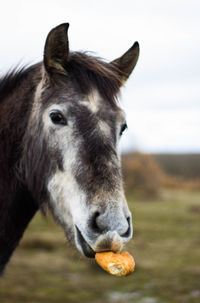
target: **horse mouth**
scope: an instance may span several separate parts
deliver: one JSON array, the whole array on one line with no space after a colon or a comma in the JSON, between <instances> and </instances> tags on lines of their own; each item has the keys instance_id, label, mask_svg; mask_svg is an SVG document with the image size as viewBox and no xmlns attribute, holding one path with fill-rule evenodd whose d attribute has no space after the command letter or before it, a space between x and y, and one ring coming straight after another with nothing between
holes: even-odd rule
<instances>
[{"instance_id":1,"label":"horse mouth","mask_svg":"<svg viewBox=\"0 0 200 303\"><path fill-rule=\"evenodd\" d=\"M76 229L77 239L79 243L79 245L80 245L85 256L89 258L94 258L95 254L94 250L91 247L86 241L83 236L81 232L77 226L75 224Z\"/></svg>"}]
</instances>

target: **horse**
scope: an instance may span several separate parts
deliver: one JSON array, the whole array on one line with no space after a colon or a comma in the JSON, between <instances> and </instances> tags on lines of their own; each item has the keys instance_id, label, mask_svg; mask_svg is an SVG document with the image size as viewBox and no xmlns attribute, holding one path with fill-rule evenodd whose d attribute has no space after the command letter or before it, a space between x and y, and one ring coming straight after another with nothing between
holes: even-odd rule
<instances>
[{"instance_id":1,"label":"horse","mask_svg":"<svg viewBox=\"0 0 200 303\"><path fill-rule=\"evenodd\" d=\"M68 32L69 24L63 23L52 29L49 33L45 42L43 60L33 65L15 68L1 77L0 82L0 273L4 272L5 267L23 235L24 231L38 210L44 211L49 209L55 220L62 228L66 237L84 256L93 258L96 252L108 251L119 252L132 236L132 218L124 193L119 150L119 140L127 126L124 112L119 105L118 99L121 86L125 83L135 66L139 55L139 45L136 41L121 57L109 62L86 52L73 52L69 50Z\"/></svg>"}]
</instances>

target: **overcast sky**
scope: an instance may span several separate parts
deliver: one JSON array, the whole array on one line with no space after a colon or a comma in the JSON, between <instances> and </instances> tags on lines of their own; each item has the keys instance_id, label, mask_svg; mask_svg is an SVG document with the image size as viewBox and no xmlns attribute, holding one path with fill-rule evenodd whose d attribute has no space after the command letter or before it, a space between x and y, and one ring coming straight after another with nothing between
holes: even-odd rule
<instances>
[{"instance_id":1,"label":"overcast sky","mask_svg":"<svg viewBox=\"0 0 200 303\"><path fill-rule=\"evenodd\" d=\"M84 50L93 51L99 56L112 60L124 53L136 40L140 43L141 51L138 64L122 92L121 104L127 115L128 130L124 135L121 143L123 150L134 149L145 152L200 152L200 57L200 0L169 0L165 1L155 0L104 0L98 1L86 0L82 1L72 0L7 0L2 2L0 13L0 36L1 40L0 57L0 73L4 73L10 68L19 63L34 63L42 59L44 42L49 31L55 26L64 22L70 22L69 37L71 50Z\"/></svg>"}]
</instances>

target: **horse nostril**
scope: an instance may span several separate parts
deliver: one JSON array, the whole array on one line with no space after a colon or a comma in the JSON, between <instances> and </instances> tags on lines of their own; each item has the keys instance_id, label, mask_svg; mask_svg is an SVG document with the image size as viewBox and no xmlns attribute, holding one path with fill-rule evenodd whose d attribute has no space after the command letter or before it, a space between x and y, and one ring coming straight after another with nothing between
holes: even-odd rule
<instances>
[{"instance_id":1,"label":"horse nostril","mask_svg":"<svg viewBox=\"0 0 200 303\"><path fill-rule=\"evenodd\" d=\"M98 225L97 222L97 218L99 217L100 213L97 211L96 211L93 216L91 220L91 227L93 231L94 229L94 231L99 233L100 231L101 233L101 230Z\"/></svg>"},{"instance_id":2,"label":"horse nostril","mask_svg":"<svg viewBox=\"0 0 200 303\"><path fill-rule=\"evenodd\" d=\"M128 224L128 228L126 232L125 233L120 236L122 237L129 237L131 234L131 226L130 217L128 217L127 220Z\"/></svg>"}]
</instances>

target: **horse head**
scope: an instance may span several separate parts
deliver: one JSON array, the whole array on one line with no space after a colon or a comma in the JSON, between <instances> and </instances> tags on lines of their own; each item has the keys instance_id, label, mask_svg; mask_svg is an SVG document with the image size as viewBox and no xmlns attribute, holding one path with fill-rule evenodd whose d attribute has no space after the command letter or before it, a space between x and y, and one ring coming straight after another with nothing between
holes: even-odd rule
<instances>
[{"instance_id":1,"label":"horse head","mask_svg":"<svg viewBox=\"0 0 200 303\"><path fill-rule=\"evenodd\" d=\"M26 182L33 195L42 202L48 205L55 219L62 227L68 239L75 243L76 247L86 256L91 257L97 252L110 250L116 252L121 250L125 243L132 238L132 219L124 194L120 158L118 148L119 140L127 126L125 116L117 101L117 97L120 89L131 73L137 63L139 52L139 46L137 42L123 55L117 59L109 63L88 54L79 52L73 52L69 51L68 32L68 24L62 24L51 30L47 38L44 51L44 58L41 68L41 78L36 90L32 110L24 140L24 160Z\"/></svg>"}]
</instances>

